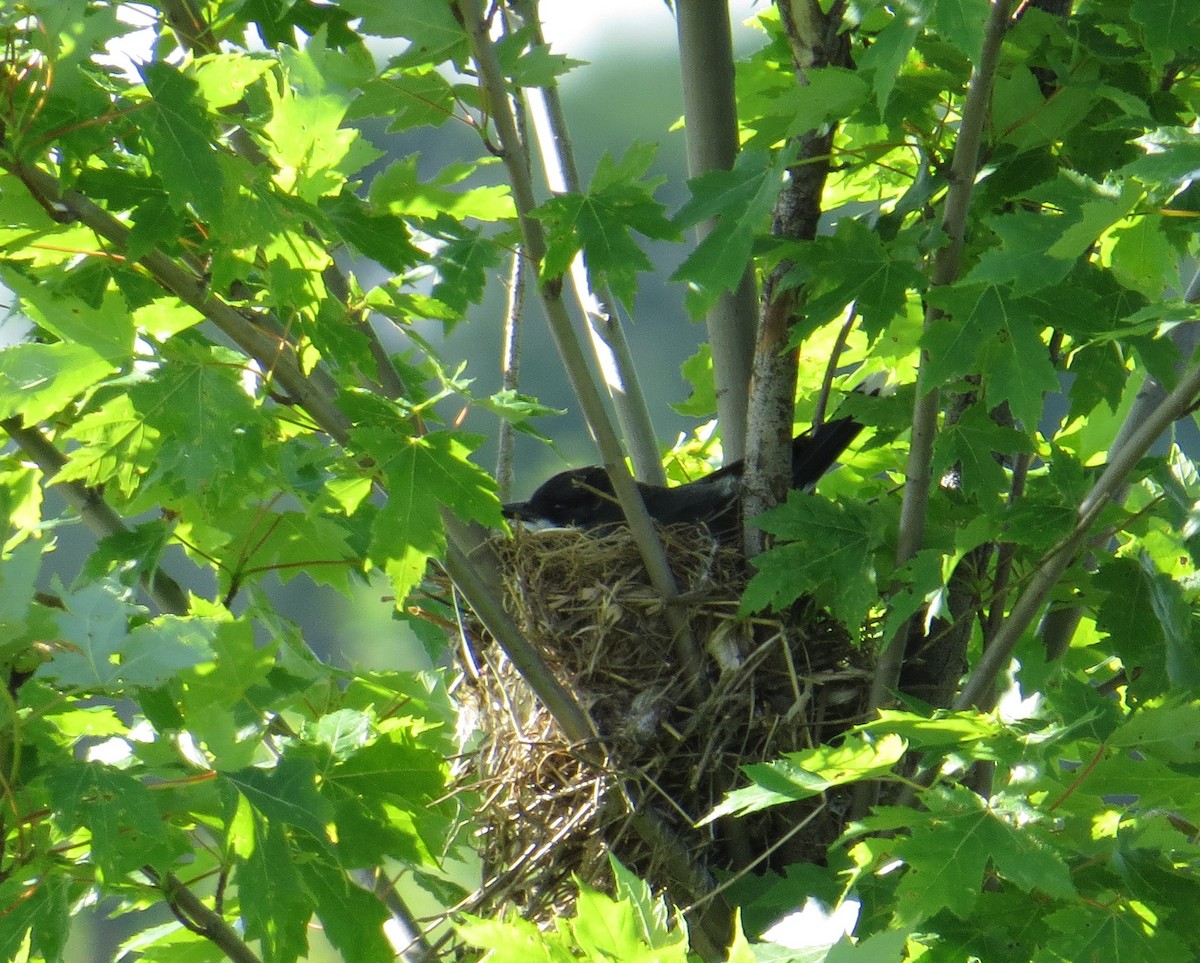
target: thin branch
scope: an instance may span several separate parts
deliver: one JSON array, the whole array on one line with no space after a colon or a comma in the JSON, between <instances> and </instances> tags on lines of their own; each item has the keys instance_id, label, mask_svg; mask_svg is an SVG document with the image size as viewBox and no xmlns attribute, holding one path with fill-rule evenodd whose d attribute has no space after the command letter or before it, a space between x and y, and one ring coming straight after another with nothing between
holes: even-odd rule
<instances>
[{"instance_id":1,"label":"thin branch","mask_svg":"<svg viewBox=\"0 0 1200 963\"><path fill-rule=\"evenodd\" d=\"M1043 617L1037 629L1049 662L1059 658L1065 653L1083 615L1082 607L1077 604L1052 609ZM1153 376L1147 375L1127 415L1110 446L1110 452L1116 452L1123 446L1154 409L1163 402L1167 394L1165 387ZM1165 335L1180 352L1179 370L1188 364L1200 343L1200 322L1178 323ZM1200 270L1197 270L1185 292L1183 300L1190 304L1200 303ZM1113 500L1121 504L1126 500L1127 487L1114 492Z\"/></svg>"},{"instance_id":2,"label":"thin branch","mask_svg":"<svg viewBox=\"0 0 1200 963\"><path fill-rule=\"evenodd\" d=\"M611 400L637 479L653 484L665 484L665 478L653 423L616 307L616 300L606 285L591 287L582 252L578 252L572 262L569 275L574 293L587 327L593 354ZM557 87L553 84L543 87L529 88L526 92L544 174L550 192L581 192L581 183ZM516 5L526 26L532 30L531 42L534 47L546 47L535 2L522 0Z\"/></svg>"},{"instance_id":3,"label":"thin branch","mask_svg":"<svg viewBox=\"0 0 1200 963\"><path fill-rule=\"evenodd\" d=\"M845 321L839 330L831 350L822 381L812 422L812 426L816 428L825 422L834 379L849 337L858 319L857 302L851 308Z\"/></svg>"},{"instance_id":4,"label":"thin branch","mask_svg":"<svg viewBox=\"0 0 1200 963\"><path fill-rule=\"evenodd\" d=\"M668 601L667 614L671 624L676 653L693 689L698 688L703 670L699 651L688 630L684 610L671 603L679 594L661 544L622 454L621 446L594 381L562 299L562 277L540 279L539 292L552 335L586 421L595 440L616 495L655 590ZM504 163L508 172L525 248L533 265L541 266L547 247L541 223L531 215L537 204L507 95L507 89L489 33L476 0L455 0L468 32L481 83L489 93Z\"/></svg>"},{"instance_id":5,"label":"thin branch","mask_svg":"<svg viewBox=\"0 0 1200 963\"><path fill-rule=\"evenodd\" d=\"M161 875L148 865L141 870L162 893L172 911L185 927L210 941L236 963L263 963L260 959L221 915L211 909L186 886L172 874Z\"/></svg>"},{"instance_id":6,"label":"thin branch","mask_svg":"<svg viewBox=\"0 0 1200 963\"><path fill-rule=\"evenodd\" d=\"M351 317L351 321L365 338L376 369L374 390L391 399L399 399L407 393L404 382L379 338L366 310L350 307L351 287L348 279L333 259L321 274L329 293L342 303ZM194 0L168 0L163 5L164 15L182 44L196 57L220 53L219 43ZM228 133L230 144L235 152L256 166L268 165L268 158L250 135L241 118L247 108L239 102L223 109L222 114L233 117ZM320 239L312 225L305 225L306 233L315 240Z\"/></svg>"},{"instance_id":7,"label":"thin branch","mask_svg":"<svg viewBox=\"0 0 1200 963\"><path fill-rule=\"evenodd\" d=\"M393 925L397 931L393 946L398 946L397 956L404 963L436 963L438 954L426 937L417 918L401 896L393 882L383 870L378 867L363 874L366 886L389 910Z\"/></svg>"},{"instance_id":8,"label":"thin branch","mask_svg":"<svg viewBox=\"0 0 1200 963\"><path fill-rule=\"evenodd\" d=\"M1114 454L1105 470L1078 508L1076 525L1071 534L1044 558L989 647L971 673L953 707L960 710L975 705L984 710L991 709L992 699L985 698L994 682L1007 667L1016 646L1065 570L1086 542L1091 528L1103 510L1124 487L1130 474L1155 441L1174 421L1188 413L1200 392L1200 365L1193 365L1178 384Z\"/></svg>"},{"instance_id":9,"label":"thin branch","mask_svg":"<svg viewBox=\"0 0 1200 963\"><path fill-rule=\"evenodd\" d=\"M332 400L337 390L331 378L318 367L309 377L304 374L293 346L283 334L268 329L275 326L269 314L255 315L252 320L208 290L204 280L157 250L151 250L137 261L165 289L202 314L261 365L266 376L276 381L334 440L343 445L348 441L349 421ZM122 252L126 251L130 228L77 191L64 191L52 174L10 158L3 166L19 177L63 222L81 222Z\"/></svg>"},{"instance_id":10,"label":"thin branch","mask_svg":"<svg viewBox=\"0 0 1200 963\"><path fill-rule=\"evenodd\" d=\"M0 420L0 426L29 459L33 462L79 514L85 526L99 538L126 533L130 530L128 524L104 499L100 491L73 480L54 483L53 478L69 461L43 433L38 426L23 426L18 418ZM159 610L174 615L185 616L190 608L187 594L176 581L156 565L152 571L143 570L139 577L140 583Z\"/></svg>"},{"instance_id":11,"label":"thin branch","mask_svg":"<svg viewBox=\"0 0 1200 963\"><path fill-rule=\"evenodd\" d=\"M501 359L501 388L507 391L516 391L519 385L520 363L520 339L524 312L527 274L523 249L518 245L512 257L508 282ZM511 498L514 454L515 430L511 422L505 419L500 422L498 445L496 475L499 496L503 502Z\"/></svg>"},{"instance_id":12,"label":"thin branch","mask_svg":"<svg viewBox=\"0 0 1200 963\"><path fill-rule=\"evenodd\" d=\"M156 250L143 256L139 263L165 288L196 308L260 364L338 445L347 446L350 422L334 402L336 387L319 366L306 376L297 363L294 346L282 335L263 330L220 299L208 293L196 277ZM455 540L462 528L454 523L446 525L451 539L447 551L447 570L467 601L522 671L531 674L530 684L571 740L584 746L595 739L595 731L585 713L548 672L544 663L504 612L497 588L480 571L495 574L482 557L469 560ZM42 192L60 218L80 221L121 249L129 230L105 211L74 191L59 194L55 180L37 168L22 168L26 185ZM95 516L104 522L103 508ZM64 458L55 450L55 458Z\"/></svg>"},{"instance_id":13,"label":"thin branch","mask_svg":"<svg viewBox=\"0 0 1200 963\"><path fill-rule=\"evenodd\" d=\"M979 162L980 146L1002 43L1008 27L1012 0L995 0L986 23L980 58L970 80L949 176L950 183L943 212L942 229L949 241L936 254L931 282L934 287L952 284L959 276L968 214ZM937 421L940 407L938 387L927 384L927 359L923 356L918 375L905 485L897 538L896 563L899 568L911 560L921 547L932 486L933 445L937 432ZM906 624L880 653L868 705L872 710L886 703L898 681L910 628ZM925 313L925 329L942 319L942 313L930 304Z\"/></svg>"}]
</instances>

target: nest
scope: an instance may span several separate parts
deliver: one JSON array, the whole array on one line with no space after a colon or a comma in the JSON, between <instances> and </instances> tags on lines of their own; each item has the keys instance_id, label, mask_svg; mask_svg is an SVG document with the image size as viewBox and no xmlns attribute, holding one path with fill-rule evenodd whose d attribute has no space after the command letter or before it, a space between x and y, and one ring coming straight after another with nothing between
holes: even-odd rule
<instances>
[{"instance_id":1,"label":"nest","mask_svg":"<svg viewBox=\"0 0 1200 963\"><path fill-rule=\"evenodd\" d=\"M505 578L505 605L518 626L592 719L599 737L593 747L572 745L483 627L474 625L464 667L465 689L483 735L463 783L478 794L484 876L480 908L513 907L529 918L548 918L568 908L576 879L601 887L607 885L609 851L653 882L679 852L634 832L631 813L649 814L684 846L693 863L708 871L759 871L805 861L823 861L826 848L843 827L837 799L809 800L771 809L742 820L722 820L698 829L694 826L730 790L747 784L739 767L825 742L860 719L871 679L867 659L851 643L844 628L806 602L772 619L737 616L748 567L739 552L716 545L705 531L685 526L661 532L685 608L689 633L704 656L704 680L693 690L676 656L664 601L651 586L632 538L623 527L601 537L574 531L519 532L515 538L493 541Z\"/></svg>"}]
</instances>

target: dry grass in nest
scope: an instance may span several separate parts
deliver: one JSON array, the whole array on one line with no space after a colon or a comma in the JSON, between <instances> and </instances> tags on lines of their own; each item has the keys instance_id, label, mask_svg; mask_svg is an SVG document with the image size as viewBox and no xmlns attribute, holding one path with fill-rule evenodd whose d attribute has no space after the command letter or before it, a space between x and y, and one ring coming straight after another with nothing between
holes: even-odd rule
<instances>
[{"instance_id":1,"label":"dry grass in nest","mask_svg":"<svg viewBox=\"0 0 1200 963\"><path fill-rule=\"evenodd\" d=\"M518 626L592 718L608 765L599 767L582 759L500 650L477 625L474 664L468 671L483 736L468 781L481 798L486 903L541 918L562 910L569 901L572 877L603 886L609 850L653 882L665 855L630 831L629 809L649 807L687 846L694 861L709 870L745 868L753 858L771 852L754 870L819 859L842 826L835 807L812 800L766 811L744 820L694 829L694 824L730 790L746 783L738 767L826 741L859 719L870 680L866 659L852 647L843 628L807 604L773 619L736 617L748 567L739 552L717 546L704 531L683 527L662 532L696 645L707 655L704 691L691 696L674 652L663 601L651 587L632 538L624 528L602 537L575 531L524 532L493 542L505 572L505 604Z\"/></svg>"}]
</instances>

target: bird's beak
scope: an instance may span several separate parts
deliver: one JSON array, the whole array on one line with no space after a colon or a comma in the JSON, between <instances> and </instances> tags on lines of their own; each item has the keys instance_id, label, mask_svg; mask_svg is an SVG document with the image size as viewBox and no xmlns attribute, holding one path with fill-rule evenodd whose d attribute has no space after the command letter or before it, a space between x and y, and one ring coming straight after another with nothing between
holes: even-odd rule
<instances>
[{"instance_id":1,"label":"bird's beak","mask_svg":"<svg viewBox=\"0 0 1200 963\"><path fill-rule=\"evenodd\" d=\"M518 502L502 504L502 513L513 528L519 527L528 531L537 531L558 528L555 524L546 519L530 507L529 502Z\"/></svg>"}]
</instances>

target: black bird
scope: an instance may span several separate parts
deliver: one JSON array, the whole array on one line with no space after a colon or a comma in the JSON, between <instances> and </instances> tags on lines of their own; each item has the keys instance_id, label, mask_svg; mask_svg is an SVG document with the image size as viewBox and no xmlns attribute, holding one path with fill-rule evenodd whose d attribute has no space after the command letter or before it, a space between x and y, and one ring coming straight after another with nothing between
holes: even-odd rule
<instances>
[{"instance_id":1,"label":"black bird","mask_svg":"<svg viewBox=\"0 0 1200 963\"><path fill-rule=\"evenodd\" d=\"M540 486L527 501L503 505L504 516L537 527L569 527L593 529L620 524L625 520L607 472L602 466L590 466L558 473ZM681 523L704 524L718 541L736 544L739 538L744 462L739 460L695 481L671 488L636 482L650 517L665 525ZM863 426L852 418L846 417L827 422L796 437L792 443L792 488L810 489L861 431ZM876 393L877 389L867 387L865 393Z\"/></svg>"}]
</instances>

